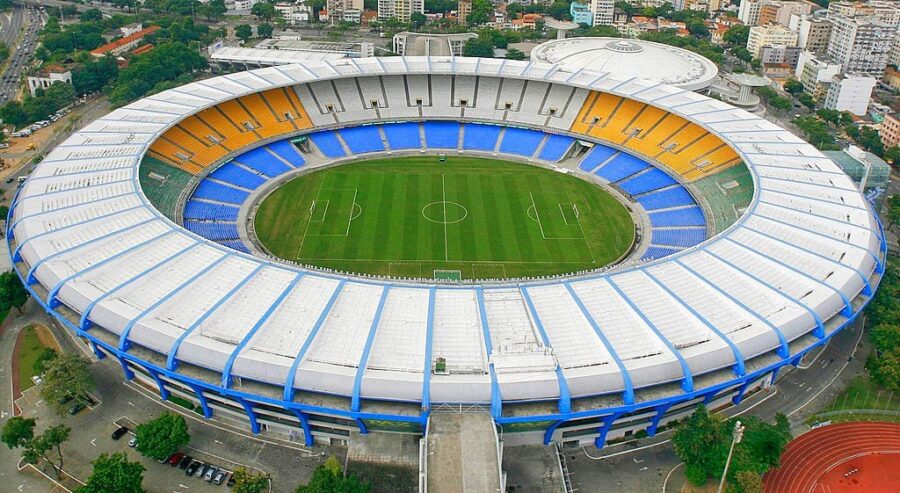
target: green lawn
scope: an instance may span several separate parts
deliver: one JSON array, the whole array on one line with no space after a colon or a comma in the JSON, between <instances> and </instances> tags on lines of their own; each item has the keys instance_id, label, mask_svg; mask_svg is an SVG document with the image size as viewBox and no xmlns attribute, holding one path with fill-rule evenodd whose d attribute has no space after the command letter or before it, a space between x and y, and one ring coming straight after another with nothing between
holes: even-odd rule
<instances>
[{"instance_id":1,"label":"green lawn","mask_svg":"<svg viewBox=\"0 0 900 493\"><path fill-rule=\"evenodd\" d=\"M41 342L38 336L35 326L31 325L22 329L21 341L18 353L19 385L20 391L24 391L34 385L31 377L36 374L33 369L35 362L46 347Z\"/></svg>"},{"instance_id":2,"label":"green lawn","mask_svg":"<svg viewBox=\"0 0 900 493\"><path fill-rule=\"evenodd\" d=\"M298 262L346 271L384 275L473 279L532 276L564 273L601 267L619 259L633 245L634 225L626 209L611 196L594 185L574 177L550 170L502 161L464 157L451 157L441 164L435 156L370 160L306 174L282 186L263 201L254 220L260 242L274 255Z\"/></svg>"}]
</instances>

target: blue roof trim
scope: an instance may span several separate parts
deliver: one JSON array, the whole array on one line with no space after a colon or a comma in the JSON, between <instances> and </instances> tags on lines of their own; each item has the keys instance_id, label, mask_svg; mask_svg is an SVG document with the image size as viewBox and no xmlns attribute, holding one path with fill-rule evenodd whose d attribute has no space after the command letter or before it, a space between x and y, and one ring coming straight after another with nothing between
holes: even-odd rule
<instances>
[{"instance_id":1,"label":"blue roof trim","mask_svg":"<svg viewBox=\"0 0 900 493\"><path fill-rule=\"evenodd\" d=\"M31 267L27 276L27 283L30 284L36 282L35 273L38 268L46 262L55 258L62 254L70 252L92 244L99 241L105 240L113 236L123 233L152 222L159 221L158 217L154 216L121 229L118 229L97 237L95 237L83 243L61 250L42 258Z\"/></svg>"},{"instance_id":2,"label":"blue roof trim","mask_svg":"<svg viewBox=\"0 0 900 493\"><path fill-rule=\"evenodd\" d=\"M779 265L803 277L832 291L840 297L845 306L845 311L844 316L848 316L853 313L851 302L841 290L796 268L785 263L781 260L770 255L761 252L757 250L741 244L728 237L722 238L746 250L754 253ZM818 315L806 305L798 300L793 300L797 303L807 307L814 316L818 325L823 326L822 322ZM784 296L788 297L787 293L779 290ZM773 289L771 286L764 282L762 283ZM718 258L720 256L713 254Z\"/></svg>"},{"instance_id":3,"label":"blue roof trim","mask_svg":"<svg viewBox=\"0 0 900 493\"><path fill-rule=\"evenodd\" d=\"M430 393L431 365L433 349L433 333L434 325L435 303L436 288L433 285L429 290L427 317L426 336L423 375L422 408L425 412L430 409Z\"/></svg>"},{"instance_id":4,"label":"blue roof trim","mask_svg":"<svg viewBox=\"0 0 900 493\"><path fill-rule=\"evenodd\" d=\"M89 317L94 307L111 295L117 292L121 289L140 279L147 274L187 252L194 249L202 244L200 240L196 240L193 244L189 245L183 249L157 262L135 276L106 291L90 303L82 313L79 322L79 327L86 330L89 322Z\"/></svg>"},{"instance_id":5,"label":"blue roof trim","mask_svg":"<svg viewBox=\"0 0 900 493\"><path fill-rule=\"evenodd\" d=\"M767 164L759 163L754 163L754 168L765 168L782 169L794 171L802 171L804 170L795 168L766 163ZM838 171L827 171L819 169L811 170L808 171L818 174L834 175L841 176L845 176L845 173ZM725 134L729 132L719 132Z\"/></svg>"},{"instance_id":6,"label":"blue roof trim","mask_svg":"<svg viewBox=\"0 0 900 493\"><path fill-rule=\"evenodd\" d=\"M225 364L222 373L222 387L226 388L230 387L232 381L231 372L236 359L239 354L254 336L256 333L277 309L306 273L300 273L296 274L292 281L286 287L278 297L263 314L242 339L232 352Z\"/></svg>"},{"instance_id":7,"label":"blue roof trim","mask_svg":"<svg viewBox=\"0 0 900 493\"><path fill-rule=\"evenodd\" d=\"M825 219L842 225L860 229L865 231L874 232L869 228L856 224L851 223L829 216L809 212L784 205L770 202L760 199L757 203L767 205L784 210L800 213L818 218Z\"/></svg>"},{"instance_id":8,"label":"blue roof trim","mask_svg":"<svg viewBox=\"0 0 900 493\"><path fill-rule=\"evenodd\" d=\"M554 357L556 365L556 374L559 386L559 413L565 413L571 412L571 398L568 386L567 381L561 367ZM527 291L527 288L523 286L520 290L533 319L535 325L545 346L552 348L547 334L531 298Z\"/></svg>"},{"instance_id":9,"label":"blue roof trim","mask_svg":"<svg viewBox=\"0 0 900 493\"><path fill-rule=\"evenodd\" d=\"M824 325L819 315L806 304L796 299L784 292L774 287L765 281L741 268L737 267L734 263L727 260L720 255L708 250L704 248L703 251L713 257L737 271L742 273L758 283L764 286L777 295L791 303L792 303L807 311L812 318L815 324L813 328L813 333L818 337L824 336ZM748 248L747 250L757 253L753 250Z\"/></svg>"},{"instance_id":10,"label":"blue roof trim","mask_svg":"<svg viewBox=\"0 0 900 493\"><path fill-rule=\"evenodd\" d=\"M833 240L863 251L869 255L875 261L876 265L882 264L879 258L867 248L848 241L844 239L833 237L825 234L821 232L806 228L797 224L789 223L757 212L755 216L759 218L797 229L826 239Z\"/></svg>"},{"instance_id":11,"label":"blue roof trim","mask_svg":"<svg viewBox=\"0 0 900 493\"><path fill-rule=\"evenodd\" d=\"M261 263L234 286L219 300L212 306L200 317L195 321L177 338L169 352L167 359L166 368L173 371L177 365L177 354L183 341L224 303L245 286L245 284L249 281L261 270L268 265ZM181 285L180 289L186 285Z\"/></svg>"},{"instance_id":12,"label":"blue roof trim","mask_svg":"<svg viewBox=\"0 0 900 493\"><path fill-rule=\"evenodd\" d=\"M479 310L479 316L481 323L484 342L489 364L489 369L491 381L491 413L493 417L498 417L502 415L502 398L493 362L491 361L491 357L493 350L489 324L486 312L483 287L478 285L475 289Z\"/></svg>"},{"instance_id":13,"label":"blue roof trim","mask_svg":"<svg viewBox=\"0 0 900 493\"><path fill-rule=\"evenodd\" d=\"M834 202L813 197L775 189L765 188L760 188L765 191L771 193L779 194L812 201L840 207L869 212L867 208L860 207L838 202Z\"/></svg>"},{"instance_id":14,"label":"blue roof trim","mask_svg":"<svg viewBox=\"0 0 900 493\"><path fill-rule=\"evenodd\" d=\"M363 376L364 375L373 344L390 288L390 284L385 284L371 324L367 338L358 365L351 398L351 410L355 412L359 411L361 404L361 399L360 395Z\"/></svg>"},{"instance_id":15,"label":"blue roof trim","mask_svg":"<svg viewBox=\"0 0 900 493\"><path fill-rule=\"evenodd\" d=\"M767 319L758 314L758 313L723 289L700 274L690 267L683 263L681 259L674 259L671 261L690 273L694 276L741 308L751 314L757 319L769 327L777 337L780 343L778 351L779 356L786 359L790 354L788 344L784 335L781 330Z\"/></svg>"},{"instance_id":16,"label":"blue roof trim","mask_svg":"<svg viewBox=\"0 0 900 493\"><path fill-rule=\"evenodd\" d=\"M75 208L82 207L100 202L133 195L133 192L125 192L127 193L117 194L112 196L95 199L79 203L57 208L56 209L44 210L31 214L25 215L16 220L10 227L13 231L17 225L23 220L31 218Z\"/></svg>"},{"instance_id":17,"label":"blue roof trim","mask_svg":"<svg viewBox=\"0 0 900 493\"><path fill-rule=\"evenodd\" d=\"M130 162L128 165L115 167L91 170L62 173L29 177L29 180L34 182L61 177L68 177L80 175L95 174L104 175L112 172L124 170L133 171L135 167ZM128 144L89 144L92 145L120 146ZM55 161L47 163L49 164L60 163L67 164L69 161ZM80 147L82 144L77 144L70 147Z\"/></svg>"},{"instance_id":18,"label":"blue roof trim","mask_svg":"<svg viewBox=\"0 0 900 493\"><path fill-rule=\"evenodd\" d=\"M54 301L63 285L75 278L83 275L105 265L114 260L118 259L135 251L168 235L177 234L176 230L173 228L136 244L112 255L84 269L78 271L60 280L49 290L48 295L47 302L53 306ZM195 240L194 245L198 244L200 240Z\"/></svg>"},{"instance_id":19,"label":"blue roof trim","mask_svg":"<svg viewBox=\"0 0 900 493\"><path fill-rule=\"evenodd\" d=\"M649 319L637 305L626 295L610 276L605 279L609 284L617 293L638 315L642 320L668 348L678 361L683 371L683 377L681 387L686 392L691 392L694 390L692 373L688 364L681 354L675 347Z\"/></svg>"},{"instance_id":20,"label":"blue roof trim","mask_svg":"<svg viewBox=\"0 0 900 493\"><path fill-rule=\"evenodd\" d=\"M751 226L744 224L744 229L760 235L769 239L783 244L790 247L798 249L855 273L862 281L868 294L871 294L871 286L867 277L858 269L842 263L832 258L807 249L801 246L775 237L751 227Z\"/></svg>"},{"instance_id":21,"label":"blue roof trim","mask_svg":"<svg viewBox=\"0 0 900 493\"><path fill-rule=\"evenodd\" d=\"M18 200L17 205L23 203L28 200L53 195L72 192L74 189L64 189L62 190L57 190L50 192L46 192L32 195L28 195ZM81 190L124 183L133 183L133 178L127 178L129 179L118 180L107 182L94 184L78 188ZM24 184L27 185L28 181Z\"/></svg>"},{"instance_id":22,"label":"blue roof trim","mask_svg":"<svg viewBox=\"0 0 900 493\"><path fill-rule=\"evenodd\" d=\"M705 325L730 347L733 353L735 360L734 373L739 377L746 374L745 365L745 360L740 350L735 343L704 317L688 304L679 296L646 269L641 269L641 272L651 279L654 283L680 304Z\"/></svg>"},{"instance_id":23,"label":"blue roof trim","mask_svg":"<svg viewBox=\"0 0 900 493\"><path fill-rule=\"evenodd\" d=\"M346 280L341 280L334 290L302 346L292 363L286 378L283 395L283 399L288 402L293 401L294 385L297 370L321 327L324 323L332 308L346 283Z\"/></svg>"},{"instance_id":24,"label":"blue roof trim","mask_svg":"<svg viewBox=\"0 0 900 493\"><path fill-rule=\"evenodd\" d=\"M120 351L127 351L129 343L128 338L130 332L136 323L148 313L164 303L188 285L217 265L229 255L224 255L201 270L192 276L186 281L139 313L138 316L131 320L125 327L120 335L119 343L118 347Z\"/></svg>"},{"instance_id":25,"label":"blue roof trim","mask_svg":"<svg viewBox=\"0 0 900 493\"><path fill-rule=\"evenodd\" d=\"M618 367L623 380L624 391L623 396L623 400L624 404L629 405L634 403L634 387L628 370L610 342L603 333L599 325L589 312L583 302L572 287L569 281L563 283L572 298L580 310L582 314L588 322Z\"/></svg>"},{"instance_id":26,"label":"blue roof trim","mask_svg":"<svg viewBox=\"0 0 900 493\"><path fill-rule=\"evenodd\" d=\"M33 240L41 238L48 235L60 232L97 221L103 220L115 215L125 214L137 209L143 209L143 205L141 204L120 210L92 217L86 220L68 224L52 230L47 230L27 238L22 242L17 245L17 247L13 253L13 258L17 261L21 259L20 251L23 247Z\"/></svg>"},{"instance_id":27,"label":"blue roof trim","mask_svg":"<svg viewBox=\"0 0 900 493\"><path fill-rule=\"evenodd\" d=\"M765 180L770 180L811 186L824 188L833 190L854 193L858 192L854 189L839 188L833 185L829 184L817 183L805 181L786 178L770 176L766 175L760 175L761 178ZM797 171L803 171L802 169Z\"/></svg>"}]
</instances>

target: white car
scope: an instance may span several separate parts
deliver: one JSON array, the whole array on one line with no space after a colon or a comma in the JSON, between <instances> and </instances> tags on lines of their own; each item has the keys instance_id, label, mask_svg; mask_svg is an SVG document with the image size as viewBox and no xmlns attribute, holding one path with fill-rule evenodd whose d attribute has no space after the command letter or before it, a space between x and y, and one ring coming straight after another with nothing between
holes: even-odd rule
<instances>
[{"instance_id":1,"label":"white car","mask_svg":"<svg viewBox=\"0 0 900 493\"><path fill-rule=\"evenodd\" d=\"M31 377L31 379L35 385L39 385L42 383L42 379L40 376L36 375L35 375Z\"/></svg>"}]
</instances>

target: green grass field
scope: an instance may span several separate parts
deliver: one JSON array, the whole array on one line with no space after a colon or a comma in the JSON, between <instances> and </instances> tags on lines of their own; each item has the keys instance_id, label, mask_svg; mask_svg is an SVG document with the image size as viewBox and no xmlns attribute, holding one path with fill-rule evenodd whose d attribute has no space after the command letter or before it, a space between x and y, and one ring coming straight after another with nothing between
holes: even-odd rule
<instances>
[{"instance_id":1,"label":"green grass field","mask_svg":"<svg viewBox=\"0 0 900 493\"><path fill-rule=\"evenodd\" d=\"M317 171L291 180L264 199L255 216L255 228L260 241L273 255L303 263L345 271L407 277L482 279L558 274L601 267L620 258L633 243L634 227L627 210L603 189L572 176L550 170L502 161L464 157L450 157L443 164L434 156L371 160Z\"/></svg>"}]
</instances>

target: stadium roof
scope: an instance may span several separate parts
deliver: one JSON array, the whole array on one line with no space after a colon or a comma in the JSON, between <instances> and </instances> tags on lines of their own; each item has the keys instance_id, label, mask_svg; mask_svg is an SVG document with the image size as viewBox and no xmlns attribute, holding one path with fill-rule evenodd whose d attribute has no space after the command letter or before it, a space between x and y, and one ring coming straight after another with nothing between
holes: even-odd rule
<instances>
[{"instance_id":1,"label":"stadium roof","mask_svg":"<svg viewBox=\"0 0 900 493\"><path fill-rule=\"evenodd\" d=\"M220 373L224 388L236 377L292 388L360 398L423 402L480 402L560 399L622 392L627 404L635 389L676 382L685 391L707 384L701 376L730 367L740 377L757 355L792 355L846 320L879 262L881 243L877 221L849 178L818 150L773 123L697 93L624 74L533 62L469 58L394 57L307 62L230 74L154 94L93 121L50 152L17 193L11 220L16 260L24 261L38 296L69 307L84 327L90 321L123 352L136 345L159 353L170 371L181 361ZM747 213L724 233L663 260L579 277L493 285L436 285L333 275L239 253L198 237L170 221L150 205L139 186L138 169L146 149L164 131L189 115L228 99L274 87L387 74L428 74L433 83L450 74L548 82L608 92L660 107L699 124L733 146L753 173L756 193ZM449 375L431 375L430 365L436 356L446 357ZM370 121L367 112L347 113L340 126ZM430 107L431 117L453 117L452 108Z\"/></svg>"},{"instance_id":2,"label":"stadium roof","mask_svg":"<svg viewBox=\"0 0 900 493\"><path fill-rule=\"evenodd\" d=\"M660 82L691 90L698 90L710 85L718 72L718 68L713 62L702 56L684 49L653 42L634 39L592 37L588 38L572 38L548 41L533 49L530 56L532 60L563 65L571 70L587 69L599 72L610 72L622 77L637 77Z\"/></svg>"}]
</instances>

